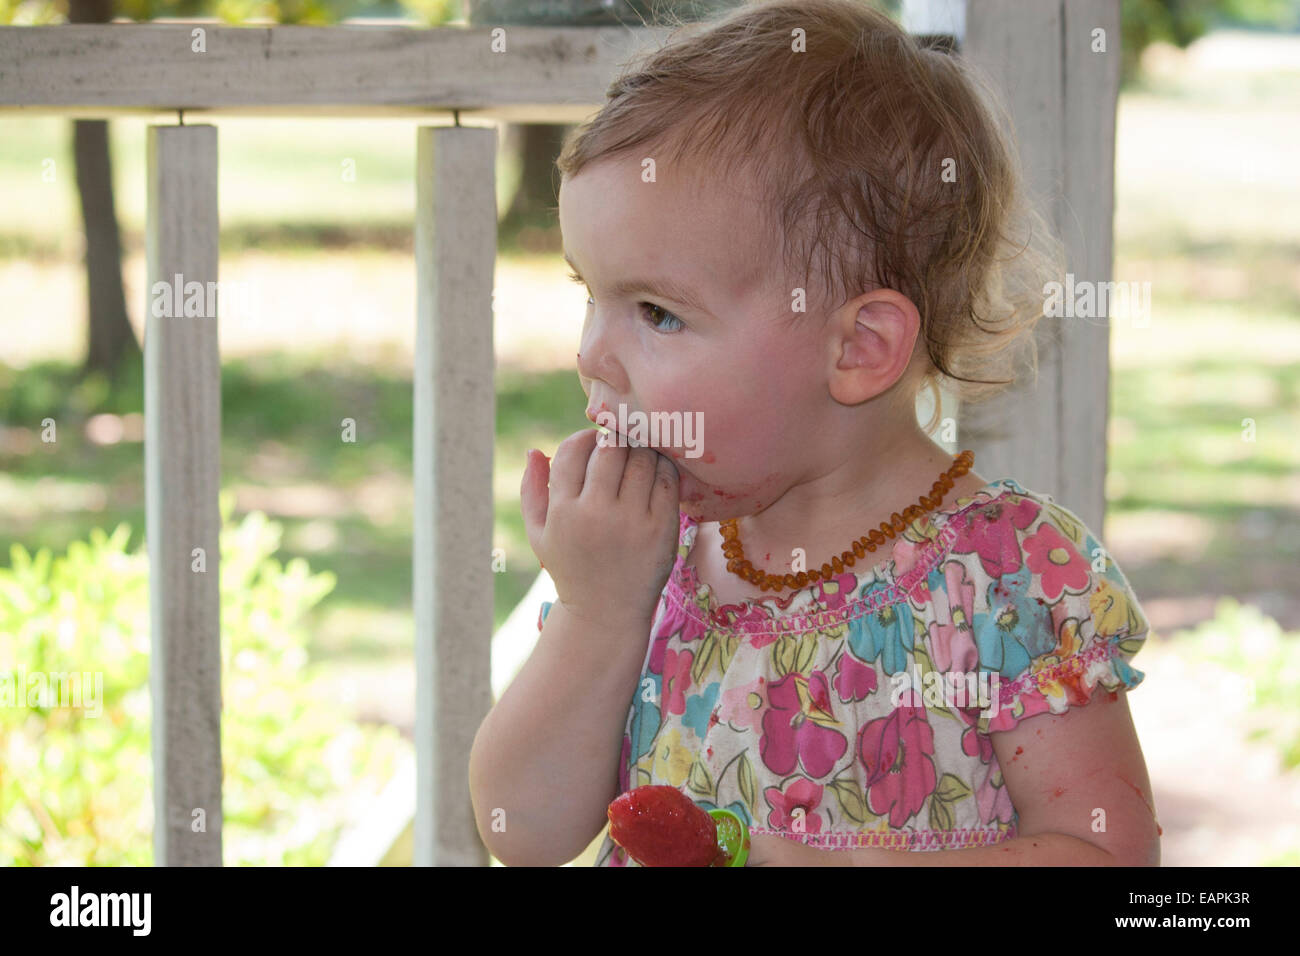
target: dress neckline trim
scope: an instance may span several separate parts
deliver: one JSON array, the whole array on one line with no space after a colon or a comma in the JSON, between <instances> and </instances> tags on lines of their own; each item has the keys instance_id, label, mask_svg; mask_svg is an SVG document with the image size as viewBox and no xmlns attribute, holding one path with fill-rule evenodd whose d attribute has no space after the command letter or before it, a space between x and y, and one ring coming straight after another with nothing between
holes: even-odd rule
<instances>
[{"instance_id":1,"label":"dress neckline trim","mask_svg":"<svg viewBox=\"0 0 1300 956\"><path fill-rule=\"evenodd\" d=\"M669 590L688 616L707 627L731 627L750 635L799 633L822 627L829 627L874 612L881 607L900 601L944 559L958 535L952 518L1010 493L1025 495L1028 491L1010 476L993 480L968 496L956 499L951 505L917 517L907 526L929 540L919 543L921 550L913 567L900 578L894 576L892 557L860 571L846 568L845 573L856 578L849 593L863 592L861 597L846 601L839 609L818 611L811 614L780 616L803 595L819 593L825 582L817 582L784 595L773 595L720 606L711 587L699 581L695 568L685 563L696 543L699 521L680 512L679 552L669 579ZM695 596L703 592L708 610L702 613Z\"/></svg>"}]
</instances>

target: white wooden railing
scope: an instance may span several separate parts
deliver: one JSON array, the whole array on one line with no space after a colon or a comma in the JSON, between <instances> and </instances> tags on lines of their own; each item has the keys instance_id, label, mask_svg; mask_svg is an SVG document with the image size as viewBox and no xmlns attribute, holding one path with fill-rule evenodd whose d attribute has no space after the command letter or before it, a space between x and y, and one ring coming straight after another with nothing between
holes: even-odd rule
<instances>
[{"instance_id":1,"label":"white wooden railing","mask_svg":"<svg viewBox=\"0 0 1300 956\"><path fill-rule=\"evenodd\" d=\"M416 865L485 865L489 858L477 834L468 788L468 755L474 734L492 703L490 672L491 606L457 599L465 593L491 593L489 561L493 527L492 473L495 413L492 293L496 251L495 162L497 121L578 123L601 105L607 85L628 56L667 37L666 28L581 28L229 27L198 22L0 28L0 129L14 111L81 117L152 114L167 120L148 128L147 289L178 274L204 284L218 281L217 126L195 122L207 115L416 116L431 120L417 129L416 271L418 284L414 398L414 600L417 673L415 859ZM151 573L155 860L162 865L221 865L219 528L220 362L216 321L156 318L145 309L146 514ZM1119 75L1119 0L969 0L960 50L1003 85L1032 185L1048 196L1075 276L1103 282L1110 278L1115 110ZM960 445L976 449L986 475L1010 475L1066 501L1094 529L1103 520L1108 378L1108 324L1044 322L1040 326L1040 378L962 418ZM1110 37L1109 56L1090 52L1090 38L1099 27ZM196 547L206 554L206 573L192 572ZM203 808L207 830L194 833L190 821Z\"/></svg>"}]
</instances>

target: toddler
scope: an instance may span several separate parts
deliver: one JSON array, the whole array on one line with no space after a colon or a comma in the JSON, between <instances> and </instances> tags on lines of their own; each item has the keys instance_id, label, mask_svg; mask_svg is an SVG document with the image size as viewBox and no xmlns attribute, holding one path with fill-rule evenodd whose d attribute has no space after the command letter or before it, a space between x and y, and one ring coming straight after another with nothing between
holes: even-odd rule
<instances>
[{"instance_id":1,"label":"toddler","mask_svg":"<svg viewBox=\"0 0 1300 956\"><path fill-rule=\"evenodd\" d=\"M1060 247L1027 196L995 96L960 57L920 47L885 15L856 0L792 0L745 5L709 22L687 25L609 88L607 105L564 143L558 211L566 259L589 295L577 366L594 423L563 441L552 459L530 451L520 494L529 543L555 582L558 600L541 608L537 649L478 730L469 775L481 837L505 864L558 865L577 857L600 833L610 801L632 787L671 784L704 808L730 808L751 826L750 865L1158 864L1159 838L1146 770L1124 694L1144 677L1129 665L1149 628L1125 575L1075 513L1008 476L990 480L934 442L941 383L966 402L980 401L1036 367L1032 332L1044 309L1043 286L1064 271ZM606 834L596 864L636 865ZM915 410L922 388L934 392L935 416L922 428Z\"/></svg>"}]
</instances>

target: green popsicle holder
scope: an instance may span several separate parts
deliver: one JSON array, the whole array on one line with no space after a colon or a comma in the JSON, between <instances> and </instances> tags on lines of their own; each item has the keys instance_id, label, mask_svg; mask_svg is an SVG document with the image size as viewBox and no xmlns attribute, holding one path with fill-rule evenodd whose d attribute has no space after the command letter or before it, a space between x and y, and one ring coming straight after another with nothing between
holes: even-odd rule
<instances>
[{"instance_id":1,"label":"green popsicle holder","mask_svg":"<svg viewBox=\"0 0 1300 956\"><path fill-rule=\"evenodd\" d=\"M714 818L717 825L718 846L729 855L731 860L728 866L735 867L745 867L750 847L750 839L749 830L743 819L733 812L722 807L706 811Z\"/></svg>"}]
</instances>

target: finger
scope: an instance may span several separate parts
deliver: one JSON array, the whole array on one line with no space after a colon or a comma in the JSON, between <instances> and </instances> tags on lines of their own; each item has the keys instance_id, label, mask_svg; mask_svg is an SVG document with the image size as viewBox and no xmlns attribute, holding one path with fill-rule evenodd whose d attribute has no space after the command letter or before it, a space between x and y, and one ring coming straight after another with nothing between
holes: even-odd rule
<instances>
[{"instance_id":1,"label":"finger","mask_svg":"<svg viewBox=\"0 0 1300 956\"><path fill-rule=\"evenodd\" d=\"M521 509L527 537L530 545L536 553L544 527L549 503L548 480L550 472L550 463L540 451L530 449L527 455L525 468L521 484Z\"/></svg>"},{"instance_id":2,"label":"finger","mask_svg":"<svg viewBox=\"0 0 1300 956\"><path fill-rule=\"evenodd\" d=\"M595 429L581 429L561 442L550 465L550 488L552 499L576 499L581 493L586 481L588 462L596 443L597 435Z\"/></svg>"},{"instance_id":3,"label":"finger","mask_svg":"<svg viewBox=\"0 0 1300 956\"><path fill-rule=\"evenodd\" d=\"M611 432L606 435L600 436L588 462L586 480L583 490L584 496L593 496L603 502L612 503L617 500L622 477L627 463L629 448L620 444L617 433Z\"/></svg>"},{"instance_id":4,"label":"finger","mask_svg":"<svg viewBox=\"0 0 1300 956\"><path fill-rule=\"evenodd\" d=\"M650 493L649 507L651 511L671 507L675 509L680 506L680 474L674 462L665 455L657 454L656 470L653 488Z\"/></svg>"},{"instance_id":5,"label":"finger","mask_svg":"<svg viewBox=\"0 0 1300 956\"><path fill-rule=\"evenodd\" d=\"M622 476L618 494L619 499L644 504L649 498L651 484L656 478L658 466L656 460L662 456L651 448L631 448Z\"/></svg>"}]
</instances>

